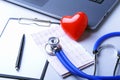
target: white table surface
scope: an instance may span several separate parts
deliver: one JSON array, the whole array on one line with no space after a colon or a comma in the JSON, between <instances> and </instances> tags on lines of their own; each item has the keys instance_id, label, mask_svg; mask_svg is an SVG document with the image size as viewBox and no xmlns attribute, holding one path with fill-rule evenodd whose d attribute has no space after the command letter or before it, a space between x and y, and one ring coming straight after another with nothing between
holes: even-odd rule
<instances>
[{"instance_id":1,"label":"white table surface","mask_svg":"<svg viewBox=\"0 0 120 80\"><path fill-rule=\"evenodd\" d=\"M94 31L88 30L87 29L81 38L79 42L79 43L83 45L83 46L87 51L93 55L92 52L93 47L96 40L101 36L107 33L116 31L120 31L120 2L113 11L100 27L99 29ZM57 22L59 21L54 19L43 15L26 9L20 7L3 1L1 0L0 1L0 31L2 30L7 20L11 17L15 17L22 18L20 17L32 18L45 19L53 21L57 21ZM114 66L114 62L112 62L116 60L117 59L113 60L110 60L110 57L107 56L110 55L106 53L113 53L112 52L107 50L102 53L104 53L101 59L100 64L101 64L100 69L98 73L100 75L112 75L113 70ZM55 72L51 65L49 65L45 78L45 80L63 80L63 78L56 73L58 72ZM107 42L104 43L111 43L115 44L115 45L119 50L120 48L120 44L119 42L120 38L117 38L110 40ZM93 68L94 70L93 66L89 67L83 71L89 74L93 74ZM65 80L81 80L81 78L79 77L71 76L64 79ZM10 79L5 79L1 78L1 80L8 80ZM115 56L112 54L111 54L111 56ZM112 67L110 66L111 64L112 66ZM118 73L119 75L120 73L120 72ZM116 57L111 57L114 58ZM107 60L108 62L106 62ZM105 64L107 63L107 65ZM109 66L109 70L108 68ZM105 63L102 63L103 62Z\"/></svg>"}]
</instances>

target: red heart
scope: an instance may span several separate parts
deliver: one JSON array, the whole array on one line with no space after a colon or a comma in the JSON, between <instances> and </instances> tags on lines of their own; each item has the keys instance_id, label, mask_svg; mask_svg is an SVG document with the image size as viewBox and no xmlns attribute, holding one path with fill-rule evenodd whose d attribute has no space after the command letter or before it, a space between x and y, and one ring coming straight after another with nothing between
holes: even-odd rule
<instances>
[{"instance_id":1,"label":"red heart","mask_svg":"<svg viewBox=\"0 0 120 80\"><path fill-rule=\"evenodd\" d=\"M85 30L87 26L88 22L88 20L87 15L83 12L79 12L74 15L72 16L66 16L62 17L61 21L60 22L62 23L60 23L63 29L68 36L75 40L78 40Z\"/></svg>"}]
</instances>

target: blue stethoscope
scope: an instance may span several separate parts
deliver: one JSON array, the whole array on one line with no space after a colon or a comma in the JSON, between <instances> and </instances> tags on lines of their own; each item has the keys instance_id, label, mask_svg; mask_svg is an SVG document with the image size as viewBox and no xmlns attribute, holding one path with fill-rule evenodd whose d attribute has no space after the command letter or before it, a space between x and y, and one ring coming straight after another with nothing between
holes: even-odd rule
<instances>
[{"instance_id":1,"label":"blue stethoscope","mask_svg":"<svg viewBox=\"0 0 120 80\"><path fill-rule=\"evenodd\" d=\"M45 48L48 54L49 53L51 55L56 55L57 57L67 70L71 72L71 74L82 77L83 78L85 78L91 80L120 80L120 76L114 76L116 75L112 76L100 76L90 75L83 72L74 65L73 65L69 59L67 58L62 49L59 43L59 39L56 37L50 37L47 44L46 44ZM98 53L100 53L101 48L100 46L102 43L103 42L107 39L113 37L120 36L120 32L111 32L113 33L109 33L103 36L97 40L94 46L93 50L93 54L95 54L95 70L94 75L96 71L96 57ZM115 66L114 73L115 74L116 69L120 59L120 54L118 50L118 58L117 62Z\"/></svg>"}]
</instances>

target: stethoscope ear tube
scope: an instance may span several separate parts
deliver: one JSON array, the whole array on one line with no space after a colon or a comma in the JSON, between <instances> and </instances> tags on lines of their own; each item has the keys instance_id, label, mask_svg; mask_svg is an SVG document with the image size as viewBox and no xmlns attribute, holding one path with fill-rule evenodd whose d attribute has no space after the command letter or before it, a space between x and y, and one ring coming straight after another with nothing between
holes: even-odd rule
<instances>
[{"instance_id":1,"label":"stethoscope ear tube","mask_svg":"<svg viewBox=\"0 0 120 80\"><path fill-rule=\"evenodd\" d=\"M113 72L113 76L115 76L115 75L117 68L119 62L120 56L119 57L120 54L118 50L114 45L110 44L105 44L101 46L100 45L97 53L98 54L93 55L95 56L94 60L95 58L94 69L94 75L96 75L96 71L97 67L98 56L101 52L102 50L106 48L110 48L113 49L115 54L117 54L118 58L116 62L115 67Z\"/></svg>"}]
</instances>

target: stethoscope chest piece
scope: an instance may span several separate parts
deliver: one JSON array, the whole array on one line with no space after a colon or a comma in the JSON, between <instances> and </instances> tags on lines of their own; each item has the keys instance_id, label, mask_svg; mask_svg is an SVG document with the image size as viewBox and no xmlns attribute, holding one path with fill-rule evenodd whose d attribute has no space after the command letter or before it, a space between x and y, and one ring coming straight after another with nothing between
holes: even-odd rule
<instances>
[{"instance_id":1,"label":"stethoscope chest piece","mask_svg":"<svg viewBox=\"0 0 120 80\"><path fill-rule=\"evenodd\" d=\"M48 43L45 45L45 49L48 54L52 56L54 56L56 51L57 51L62 48L61 47L59 44L60 40L59 42L59 38L55 37L51 37L48 39Z\"/></svg>"}]
</instances>

